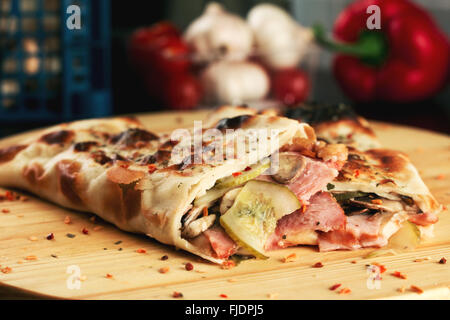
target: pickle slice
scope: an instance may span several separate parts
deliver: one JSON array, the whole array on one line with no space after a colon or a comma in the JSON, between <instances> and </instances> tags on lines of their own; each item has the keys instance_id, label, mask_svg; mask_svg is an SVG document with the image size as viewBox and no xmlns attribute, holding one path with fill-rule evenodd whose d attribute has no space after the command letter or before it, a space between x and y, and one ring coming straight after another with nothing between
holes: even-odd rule
<instances>
[{"instance_id":1,"label":"pickle slice","mask_svg":"<svg viewBox=\"0 0 450 320\"><path fill-rule=\"evenodd\" d=\"M241 172L239 175L233 176L233 175L225 178L219 179L214 187L215 188L219 189L235 187L239 186L250 180L254 179L266 171L270 167L270 163L269 159L259 163L252 166L250 166L250 170Z\"/></svg>"},{"instance_id":2,"label":"pickle slice","mask_svg":"<svg viewBox=\"0 0 450 320\"><path fill-rule=\"evenodd\" d=\"M421 238L419 230L415 224L407 220L403 225L389 240L389 247L394 249L407 250L411 250L416 248L420 243Z\"/></svg>"},{"instance_id":3,"label":"pickle slice","mask_svg":"<svg viewBox=\"0 0 450 320\"><path fill-rule=\"evenodd\" d=\"M293 212L301 207L301 203L293 193L285 186L269 182L253 180L248 182L239 193L233 205L220 219L220 224L234 241L239 245L251 252L255 257L264 259L268 258L264 253L264 245L269 235L275 231L277 221L282 217Z\"/></svg>"},{"instance_id":4,"label":"pickle slice","mask_svg":"<svg viewBox=\"0 0 450 320\"><path fill-rule=\"evenodd\" d=\"M194 201L194 205L198 207L209 206L213 202L221 197L228 191L243 184L248 181L253 179L257 177L266 171L270 166L270 162L271 161L267 160L250 166L250 170L244 171L239 175L235 177L231 176L225 178L219 179L214 187L207 191L205 195L202 196Z\"/></svg>"}]
</instances>

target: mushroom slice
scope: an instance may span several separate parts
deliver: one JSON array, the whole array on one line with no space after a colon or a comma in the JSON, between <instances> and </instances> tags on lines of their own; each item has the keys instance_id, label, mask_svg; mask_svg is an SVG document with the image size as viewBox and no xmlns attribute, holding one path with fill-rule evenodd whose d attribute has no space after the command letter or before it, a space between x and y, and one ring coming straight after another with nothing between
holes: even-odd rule
<instances>
[{"instance_id":1,"label":"mushroom slice","mask_svg":"<svg viewBox=\"0 0 450 320\"><path fill-rule=\"evenodd\" d=\"M279 168L276 174L273 175L273 179L278 182L283 184L287 184L293 181L298 178L305 168L306 164L303 156L295 153L284 152L279 154Z\"/></svg>"},{"instance_id":2,"label":"mushroom slice","mask_svg":"<svg viewBox=\"0 0 450 320\"><path fill-rule=\"evenodd\" d=\"M213 225L216 218L216 215L212 214L211 215L205 216L193 221L186 226L183 230L182 232L182 236L186 238L193 238L199 235L203 232L205 231Z\"/></svg>"},{"instance_id":3,"label":"mushroom slice","mask_svg":"<svg viewBox=\"0 0 450 320\"><path fill-rule=\"evenodd\" d=\"M223 214L232 206L237 196L242 189L242 187L238 188L236 188L229 191L223 196L220 206L220 213Z\"/></svg>"},{"instance_id":4,"label":"mushroom slice","mask_svg":"<svg viewBox=\"0 0 450 320\"><path fill-rule=\"evenodd\" d=\"M370 209L374 209L378 210L392 213L404 210L404 208L401 202L392 200L383 199L382 198L381 203L375 203L366 201L362 201L353 199L349 199L348 201L353 204L359 205Z\"/></svg>"}]
</instances>

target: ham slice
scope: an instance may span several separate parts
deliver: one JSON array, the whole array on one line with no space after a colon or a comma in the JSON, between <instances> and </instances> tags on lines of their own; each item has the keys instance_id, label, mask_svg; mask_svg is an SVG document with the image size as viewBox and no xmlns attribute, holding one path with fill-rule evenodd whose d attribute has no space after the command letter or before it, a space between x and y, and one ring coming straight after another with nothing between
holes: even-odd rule
<instances>
[{"instance_id":1,"label":"ham slice","mask_svg":"<svg viewBox=\"0 0 450 320\"><path fill-rule=\"evenodd\" d=\"M343 210L333 197L327 192L320 192L311 197L310 203L304 213L301 209L280 219L277 224L275 232L271 235L266 243L266 249L271 250L291 246L302 244L311 244L309 243L295 243L288 241L298 234L316 230L325 232L344 228L346 221L346 217Z\"/></svg>"},{"instance_id":2,"label":"ham slice","mask_svg":"<svg viewBox=\"0 0 450 320\"><path fill-rule=\"evenodd\" d=\"M356 215L347 217L347 223L344 229L327 232L319 235L319 251L330 251L342 249L353 250L365 247L380 247L387 244L387 239L380 234L380 230L382 221L382 214L377 214L372 216L364 215Z\"/></svg>"},{"instance_id":3,"label":"ham slice","mask_svg":"<svg viewBox=\"0 0 450 320\"><path fill-rule=\"evenodd\" d=\"M287 185L292 192L296 194L297 198L305 203L307 203L310 197L320 191L326 188L327 184L333 180L338 174L338 171L335 169L322 162L309 159L310 158L305 158L307 163L303 172L295 181Z\"/></svg>"},{"instance_id":4,"label":"ham slice","mask_svg":"<svg viewBox=\"0 0 450 320\"><path fill-rule=\"evenodd\" d=\"M408 220L417 225L424 226L428 226L432 224L437 223L439 219L438 216L432 213L423 213L419 214L415 214L410 216Z\"/></svg>"},{"instance_id":5,"label":"ham slice","mask_svg":"<svg viewBox=\"0 0 450 320\"><path fill-rule=\"evenodd\" d=\"M215 226L205 231L203 234L208 240L217 258L222 259L227 259L230 255L234 254L237 248L236 244L221 227Z\"/></svg>"}]
</instances>

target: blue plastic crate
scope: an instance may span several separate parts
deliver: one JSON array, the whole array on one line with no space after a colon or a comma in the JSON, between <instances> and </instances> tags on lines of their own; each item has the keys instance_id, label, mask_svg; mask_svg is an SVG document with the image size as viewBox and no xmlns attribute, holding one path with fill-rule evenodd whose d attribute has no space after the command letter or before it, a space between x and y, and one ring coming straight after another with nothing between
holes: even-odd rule
<instances>
[{"instance_id":1,"label":"blue plastic crate","mask_svg":"<svg viewBox=\"0 0 450 320\"><path fill-rule=\"evenodd\" d=\"M106 116L111 114L112 108L110 78L110 0L79 0L75 1L63 0L0 0L0 122L10 122L65 121L83 118ZM66 20L71 15L66 12L69 5L78 5L81 10L81 29L70 30L66 25Z\"/></svg>"}]
</instances>

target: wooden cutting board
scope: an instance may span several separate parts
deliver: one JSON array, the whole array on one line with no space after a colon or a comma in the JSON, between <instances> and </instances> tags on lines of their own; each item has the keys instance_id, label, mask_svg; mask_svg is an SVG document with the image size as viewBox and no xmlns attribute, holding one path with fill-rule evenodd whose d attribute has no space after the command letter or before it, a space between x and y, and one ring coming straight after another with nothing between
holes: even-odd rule
<instances>
[{"instance_id":1,"label":"wooden cutting board","mask_svg":"<svg viewBox=\"0 0 450 320\"><path fill-rule=\"evenodd\" d=\"M437 263L443 256L450 260L450 218L448 210L443 212L435 230L436 236L432 242L424 243L414 251L368 259L364 257L374 249L320 253L314 248L307 247L291 248L274 252L271 259L265 261L255 260L244 261L234 268L227 270L191 255L160 244L146 237L123 232L108 223L90 220L93 215L71 211L30 196L28 201L0 201L0 269L9 273L0 272L0 298L34 298L50 297L84 299L171 299L174 291L182 292L185 299L226 299L219 295L225 294L229 299L450 299L450 263L444 264ZM450 202L450 138L436 133L405 127L374 123L374 128L381 141L386 147L398 149L407 153L420 172L425 182L439 201L448 207ZM204 111L192 113L173 113L138 115L147 127L156 132L191 125L194 120L201 120L205 115ZM370 281L366 265L377 262L387 268L378 284ZM0 146L4 146L22 138L29 133L0 140ZM297 261L284 263L281 258L296 253ZM412 284L424 289L424 293L419 294L409 290ZM406 274L407 279L400 279L391 275L395 270ZM352 290L350 294L340 294L336 291L344 287ZM188 262L193 263L194 270L186 271L184 264ZM329 290L330 286L339 283L343 285L335 291ZM167 274L158 272L163 267L169 267ZM72 224L63 223L66 216L71 218ZM54 240L45 239L50 232L54 234ZM80 231L85 227L90 231L86 236ZM318 262L323 263L322 268L311 267ZM81 273L80 281L76 282L77 270ZM145 249L146 253L137 253L137 249ZM10 213L2 213L1 209L9 209ZM169 256L167 260L159 259L165 255ZM416 259L429 259L416 263ZM398 288L407 288L401 293ZM67 234L76 235L72 239Z\"/></svg>"}]
</instances>

